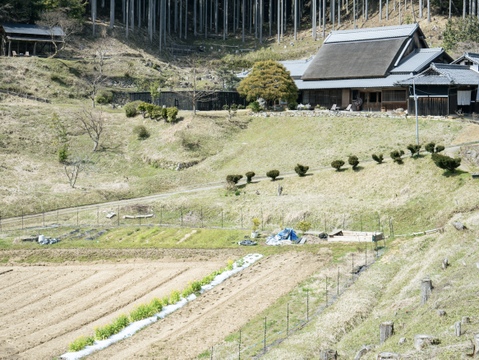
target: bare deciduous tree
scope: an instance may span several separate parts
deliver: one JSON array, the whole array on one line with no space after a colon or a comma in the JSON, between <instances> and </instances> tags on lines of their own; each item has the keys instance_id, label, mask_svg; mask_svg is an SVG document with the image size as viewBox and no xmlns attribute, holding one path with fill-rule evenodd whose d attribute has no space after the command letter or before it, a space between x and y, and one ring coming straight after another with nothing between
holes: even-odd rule
<instances>
[{"instance_id":1,"label":"bare deciduous tree","mask_svg":"<svg viewBox=\"0 0 479 360\"><path fill-rule=\"evenodd\" d=\"M79 175L82 172L86 171L89 163L89 161L87 157L77 157L73 159L64 164L64 171L68 179L69 183L69 185L74 189Z\"/></svg>"},{"instance_id":2,"label":"bare deciduous tree","mask_svg":"<svg viewBox=\"0 0 479 360\"><path fill-rule=\"evenodd\" d=\"M42 13L41 18L38 24L46 27L50 30L51 42L54 47L55 51L50 57L54 57L58 54L60 50L64 50L68 44L68 40L70 36L81 31L81 24L78 19L69 18L67 14L67 9L61 8L54 11L47 11ZM58 46L59 40L60 36L63 42L61 47ZM63 34L59 33L58 29L62 30Z\"/></svg>"},{"instance_id":3,"label":"bare deciduous tree","mask_svg":"<svg viewBox=\"0 0 479 360\"><path fill-rule=\"evenodd\" d=\"M84 109L78 116L79 124L81 128L85 131L93 142L93 147L92 151L95 152L99 150L100 144L100 139L103 132L105 123L104 121L104 117L101 107L99 110L89 109Z\"/></svg>"}]
</instances>

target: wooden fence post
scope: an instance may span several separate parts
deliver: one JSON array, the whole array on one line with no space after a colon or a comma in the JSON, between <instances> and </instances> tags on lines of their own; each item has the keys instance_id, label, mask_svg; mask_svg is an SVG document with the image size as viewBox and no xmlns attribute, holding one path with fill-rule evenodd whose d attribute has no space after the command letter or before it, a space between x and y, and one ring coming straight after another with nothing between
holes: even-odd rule
<instances>
[{"instance_id":1,"label":"wooden fence post","mask_svg":"<svg viewBox=\"0 0 479 360\"><path fill-rule=\"evenodd\" d=\"M394 324L392 321L389 321L381 323L379 328L380 330L380 343L384 343L386 340L394 334Z\"/></svg>"},{"instance_id":2,"label":"wooden fence post","mask_svg":"<svg viewBox=\"0 0 479 360\"><path fill-rule=\"evenodd\" d=\"M429 298L433 287L432 286L432 280L426 278L422 280L421 285L421 304L425 304Z\"/></svg>"}]
</instances>

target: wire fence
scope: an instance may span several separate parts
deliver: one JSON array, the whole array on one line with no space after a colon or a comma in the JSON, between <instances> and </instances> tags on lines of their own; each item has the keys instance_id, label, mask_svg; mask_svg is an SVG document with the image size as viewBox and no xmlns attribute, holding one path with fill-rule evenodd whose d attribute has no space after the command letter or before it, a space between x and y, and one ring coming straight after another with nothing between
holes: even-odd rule
<instances>
[{"instance_id":1,"label":"wire fence","mask_svg":"<svg viewBox=\"0 0 479 360\"><path fill-rule=\"evenodd\" d=\"M353 231L376 231L381 232L388 237L394 237L396 232L404 234L411 228L411 224L396 222L386 214L373 213L367 214L352 213L344 214L331 214L324 212L305 211L300 214L291 212L286 209L264 209L254 210L241 207L224 209L220 207L188 207L174 206L166 203L119 205L104 204L86 206L75 208L61 209L33 214L25 214L21 212L17 217L3 218L0 211L0 232L53 227L90 227L111 228L123 226L161 226L202 228L251 229L253 225L253 219L257 219L259 231L271 231L281 228L296 228L301 221L308 222L312 231L325 232L327 233L336 229L345 229ZM418 227L417 231L423 231Z\"/></svg>"},{"instance_id":2,"label":"wire fence","mask_svg":"<svg viewBox=\"0 0 479 360\"><path fill-rule=\"evenodd\" d=\"M259 359L273 347L279 344L303 328L337 300L359 277L361 273L374 263L377 258L384 252L385 248L378 248L374 243L364 244L360 251L351 254L349 259L344 263L336 268L329 268L322 277L316 278L314 282L298 288L297 292L290 295L287 303L276 307L277 311L271 311L263 317L252 324L247 324L236 333L228 336L226 340L204 351L199 357L212 359Z\"/></svg>"}]
</instances>

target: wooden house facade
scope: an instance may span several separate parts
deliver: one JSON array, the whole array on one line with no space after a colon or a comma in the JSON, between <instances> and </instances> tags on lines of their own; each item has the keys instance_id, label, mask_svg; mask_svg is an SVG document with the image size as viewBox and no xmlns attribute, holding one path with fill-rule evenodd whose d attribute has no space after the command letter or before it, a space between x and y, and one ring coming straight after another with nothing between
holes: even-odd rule
<instances>
[{"instance_id":1,"label":"wooden house facade","mask_svg":"<svg viewBox=\"0 0 479 360\"><path fill-rule=\"evenodd\" d=\"M385 111L408 107L409 92L408 87L400 86L399 82L423 71L428 68L431 63L450 63L453 59L441 48L429 48L426 42L425 37L418 24L337 31L333 31L325 40L323 44L300 78L295 80L297 86L300 92L299 101L304 104L329 108L334 104L344 109L351 103L353 110L374 111Z\"/></svg>"}]
</instances>

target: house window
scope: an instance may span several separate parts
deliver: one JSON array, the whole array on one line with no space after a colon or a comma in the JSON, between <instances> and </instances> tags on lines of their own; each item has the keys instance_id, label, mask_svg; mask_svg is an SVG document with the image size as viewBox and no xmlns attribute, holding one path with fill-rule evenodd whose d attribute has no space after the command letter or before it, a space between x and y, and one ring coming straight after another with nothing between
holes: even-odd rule
<instances>
[{"instance_id":1,"label":"house window","mask_svg":"<svg viewBox=\"0 0 479 360\"><path fill-rule=\"evenodd\" d=\"M382 101L387 102L398 102L405 101L406 99L406 90L383 90L382 95L383 98Z\"/></svg>"}]
</instances>

